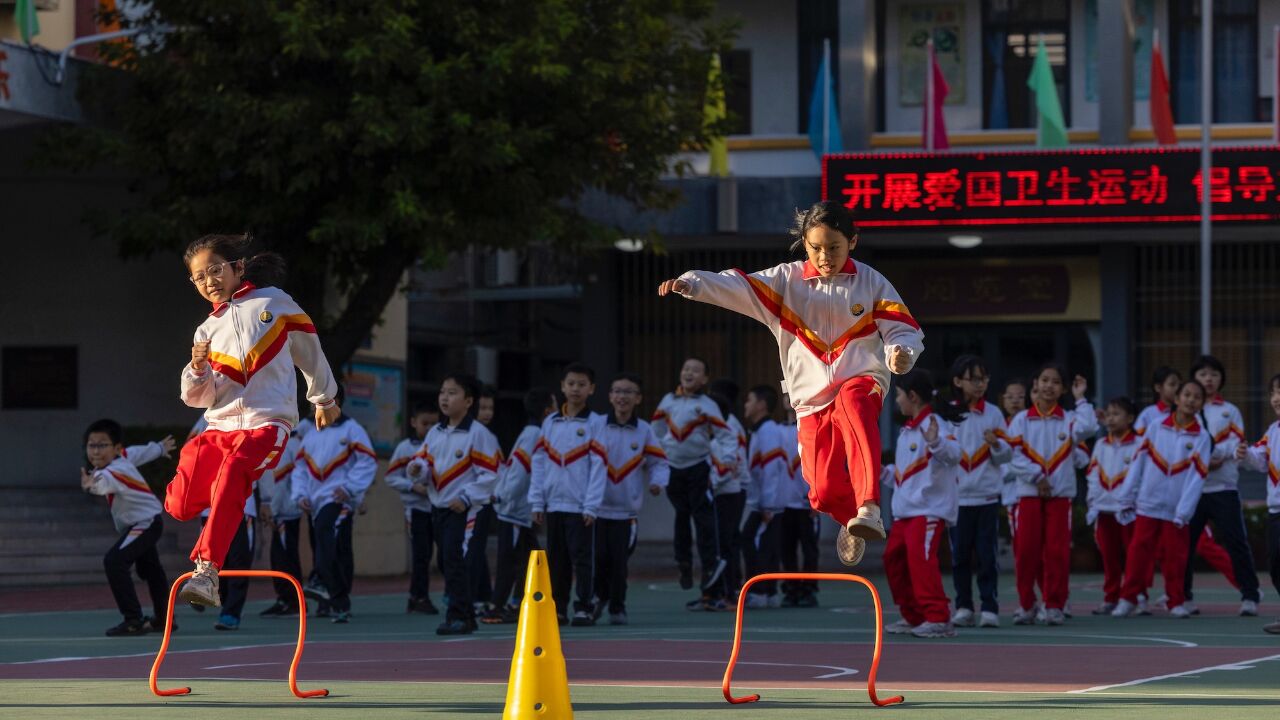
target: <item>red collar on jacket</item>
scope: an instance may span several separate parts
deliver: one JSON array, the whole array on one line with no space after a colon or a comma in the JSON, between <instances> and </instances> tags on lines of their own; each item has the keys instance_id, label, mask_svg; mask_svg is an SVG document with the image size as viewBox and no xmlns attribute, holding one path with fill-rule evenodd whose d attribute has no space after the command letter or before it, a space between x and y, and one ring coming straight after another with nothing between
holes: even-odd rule
<instances>
[{"instance_id":1,"label":"red collar on jacket","mask_svg":"<svg viewBox=\"0 0 1280 720\"><path fill-rule=\"evenodd\" d=\"M1041 413L1034 403L1027 409L1027 415L1028 419L1042 419L1050 417L1061 419L1065 417L1065 413L1060 405L1055 404L1051 411L1046 415Z\"/></svg>"},{"instance_id":2,"label":"red collar on jacket","mask_svg":"<svg viewBox=\"0 0 1280 720\"><path fill-rule=\"evenodd\" d=\"M674 392L675 397L700 397L706 393L702 390L696 391L691 393L685 392L683 386L678 386Z\"/></svg>"},{"instance_id":3,"label":"red collar on jacket","mask_svg":"<svg viewBox=\"0 0 1280 720\"><path fill-rule=\"evenodd\" d=\"M932 409L930 406L926 405L915 417L907 421L903 428L908 429L914 429L920 425L928 416L932 414Z\"/></svg>"},{"instance_id":4,"label":"red collar on jacket","mask_svg":"<svg viewBox=\"0 0 1280 720\"><path fill-rule=\"evenodd\" d=\"M1160 413L1169 413L1171 409L1169 405L1162 400L1157 400L1155 405Z\"/></svg>"},{"instance_id":5,"label":"red collar on jacket","mask_svg":"<svg viewBox=\"0 0 1280 720\"><path fill-rule=\"evenodd\" d=\"M1193 420L1188 426L1181 426L1176 423L1176 413L1170 413L1163 422L1163 425L1174 429L1192 434L1197 434L1202 431L1198 421Z\"/></svg>"},{"instance_id":6,"label":"red collar on jacket","mask_svg":"<svg viewBox=\"0 0 1280 720\"><path fill-rule=\"evenodd\" d=\"M982 415L985 411L986 403L984 398L980 398L977 403L970 406L970 409L974 412Z\"/></svg>"},{"instance_id":7,"label":"red collar on jacket","mask_svg":"<svg viewBox=\"0 0 1280 720\"><path fill-rule=\"evenodd\" d=\"M245 280L238 289L232 294L232 299L237 299L257 288L254 284ZM214 304L210 316L219 316L229 304L228 302Z\"/></svg>"},{"instance_id":8,"label":"red collar on jacket","mask_svg":"<svg viewBox=\"0 0 1280 720\"><path fill-rule=\"evenodd\" d=\"M1219 405L1226 403L1224 399L1220 394L1216 394L1210 401L1210 404Z\"/></svg>"},{"instance_id":9,"label":"red collar on jacket","mask_svg":"<svg viewBox=\"0 0 1280 720\"><path fill-rule=\"evenodd\" d=\"M1138 434L1131 428L1120 438L1118 443L1112 441L1111 435L1109 434L1104 438L1104 442L1110 445L1127 445L1137 440Z\"/></svg>"},{"instance_id":10,"label":"red collar on jacket","mask_svg":"<svg viewBox=\"0 0 1280 720\"><path fill-rule=\"evenodd\" d=\"M807 280L817 278L822 276L821 272L811 263L811 261L806 260L804 266L803 275L803 279ZM856 275L856 266L851 258L847 258L845 264L837 274Z\"/></svg>"}]
</instances>

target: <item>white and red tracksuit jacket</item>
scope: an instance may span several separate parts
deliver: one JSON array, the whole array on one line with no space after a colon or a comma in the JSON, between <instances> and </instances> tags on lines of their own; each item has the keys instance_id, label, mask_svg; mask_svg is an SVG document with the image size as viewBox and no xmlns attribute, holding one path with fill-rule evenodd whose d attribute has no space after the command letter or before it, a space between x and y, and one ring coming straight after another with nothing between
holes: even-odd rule
<instances>
[{"instance_id":1,"label":"white and red tracksuit jacket","mask_svg":"<svg viewBox=\"0 0 1280 720\"><path fill-rule=\"evenodd\" d=\"M1000 466L1007 464L1012 458L1012 449L1005 438L1006 426L1003 413L994 405L981 400L972 405L963 420L955 425L955 434L961 453L958 466L959 496L959 506L977 506L1000 502L1003 476ZM985 433L989 430L995 432L998 438L997 445L994 449L986 442Z\"/></svg>"},{"instance_id":2,"label":"white and red tracksuit jacket","mask_svg":"<svg viewBox=\"0 0 1280 720\"><path fill-rule=\"evenodd\" d=\"M528 498L533 513L564 512L597 517L608 481L606 452L600 441L604 418L584 408L574 416L567 416L565 407L544 420L533 457Z\"/></svg>"},{"instance_id":3,"label":"white and red tracksuit jacket","mask_svg":"<svg viewBox=\"0 0 1280 720\"><path fill-rule=\"evenodd\" d=\"M148 444L124 448L122 454L100 469L91 471L92 482L85 490L93 495L106 496L116 531L122 532L140 523L149 523L164 510L162 505L136 467L162 457L164 451L160 443L153 442Z\"/></svg>"},{"instance_id":4,"label":"white and red tracksuit jacket","mask_svg":"<svg viewBox=\"0 0 1280 720\"><path fill-rule=\"evenodd\" d=\"M406 516L412 511L431 512L431 503L428 497L414 492L412 488L417 481L407 475L408 466L421 448L424 439L410 437L404 439L398 444L390 458L384 477L386 484L397 491L405 508Z\"/></svg>"},{"instance_id":5,"label":"white and red tracksuit jacket","mask_svg":"<svg viewBox=\"0 0 1280 720\"><path fill-rule=\"evenodd\" d=\"M346 415L342 415L331 425L321 430L312 431L303 439L294 462L290 492L294 501L300 503L304 498L310 501L313 516L325 506L338 501L333 493L339 488L343 488L349 498L341 504L349 508L358 508L377 472L377 461L368 434L358 422Z\"/></svg>"},{"instance_id":6,"label":"white and red tracksuit jacket","mask_svg":"<svg viewBox=\"0 0 1280 720\"><path fill-rule=\"evenodd\" d=\"M1184 525L1189 522L1197 507L1204 483L1210 458L1210 437L1197 421L1185 427L1177 426L1175 415L1169 415L1162 423L1148 427L1141 447L1130 465L1126 481L1129 487L1125 506L1134 508L1139 515Z\"/></svg>"},{"instance_id":7,"label":"white and red tracksuit jacket","mask_svg":"<svg viewBox=\"0 0 1280 720\"><path fill-rule=\"evenodd\" d=\"M1272 423L1263 437L1248 450L1243 462L1246 468L1267 474L1267 506L1270 513L1280 513L1280 421Z\"/></svg>"},{"instance_id":8,"label":"white and red tracksuit jacket","mask_svg":"<svg viewBox=\"0 0 1280 720\"><path fill-rule=\"evenodd\" d=\"M1076 461L1077 443L1093 437L1098 427L1093 407L1087 400L1079 400L1072 412L1068 413L1057 404L1045 415L1034 405L1014 417L1007 432L1013 452L1011 463L1016 480L1016 496L1021 498L1038 496L1037 481L1046 477L1051 485L1051 496L1057 498L1074 498L1076 494Z\"/></svg>"},{"instance_id":9,"label":"white and red tracksuit jacket","mask_svg":"<svg viewBox=\"0 0 1280 720\"><path fill-rule=\"evenodd\" d=\"M598 518L612 520L628 520L638 517L646 490L650 485L666 488L669 480L669 469L665 456L649 424L633 414L628 422L622 423L610 412L602 422L598 443L603 447L608 479L598 513Z\"/></svg>"},{"instance_id":10,"label":"white and red tracksuit jacket","mask_svg":"<svg viewBox=\"0 0 1280 720\"><path fill-rule=\"evenodd\" d=\"M808 498L809 487L803 476L798 443L798 425L788 424L779 426L784 438L784 448L787 452L789 476L781 491L783 506L787 509L793 509L812 510L811 504Z\"/></svg>"},{"instance_id":11,"label":"white and red tracksuit jacket","mask_svg":"<svg viewBox=\"0 0 1280 720\"><path fill-rule=\"evenodd\" d=\"M685 469L705 462L712 466L711 478L713 485L724 482L730 474L726 469L737 467L738 437L725 421L716 403L704 393L686 394L681 387L662 398L652 418L651 426L666 455L671 469Z\"/></svg>"},{"instance_id":12,"label":"white and red tracksuit jacket","mask_svg":"<svg viewBox=\"0 0 1280 720\"><path fill-rule=\"evenodd\" d=\"M1086 471L1087 483L1087 520L1091 525L1101 513L1119 513L1130 508L1129 487L1126 483L1127 474L1132 460L1142 447L1143 438L1135 430L1130 430L1117 439L1109 434L1096 442Z\"/></svg>"},{"instance_id":13,"label":"white and red tracksuit jacket","mask_svg":"<svg viewBox=\"0 0 1280 720\"><path fill-rule=\"evenodd\" d=\"M1155 403L1147 406L1140 411L1134 423L1134 431L1139 435L1145 435L1146 429L1163 421L1167 415L1171 412L1172 408L1161 400L1159 400Z\"/></svg>"},{"instance_id":14,"label":"white and red tracksuit jacket","mask_svg":"<svg viewBox=\"0 0 1280 720\"><path fill-rule=\"evenodd\" d=\"M1208 431L1213 439L1211 454L1211 461L1222 461L1221 465L1214 469L1210 469L1204 483L1203 493L1238 490L1239 471L1238 462L1235 458L1236 449L1239 444L1245 441L1243 429L1243 420L1240 410L1233 404L1224 400L1221 396L1214 396L1203 408L1202 415Z\"/></svg>"},{"instance_id":15,"label":"white and red tracksuit jacket","mask_svg":"<svg viewBox=\"0 0 1280 720\"><path fill-rule=\"evenodd\" d=\"M779 513L787 507L787 496L791 479L790 456L787 451L788 439L786 431L772 419L766 418L756 424L751 433L748 449L750 480L747 486L746 507L755 512ZM809 504L805 498L805 508Z\"/></svg>"},{"instance_id":16,"label":"white and red tracksuit jacket","mask_svg":"<svg viewBox=\"0 0 1280 720\"><path fill-rule=\"evenodd\" d=\"M684 296L729 309L757 320L769 327L778 343L784 387L799 418L814 413L833 403L840 387L851 378L865 375L874 377L885 392L889 391L890 375L885 358L887 346L898 345L911 350L913 364L923 352L923 332L889 281L871 267L849 259L838 275L826 279L807 261L794 261L749 274L737 269L716 273L704 271L689 271L678 278L691 286Z\"/></svg>"},{"instance_id":17,"label":"white and red tracksuit jacket","mask_svg":"<svg viewBox=\"0 0 1280 720\"><path fill-rule=\"evenodd\" d=\"M494 495L497 499L494 504L495 512L500 520L526 528L532 527L532 516L529 501L529 488L532 465L532 457L541 434L541 428L536 425L528 425L523 429L515 442L510 455L499 469L498 476L494 490Z\"/></svg>"},{"instance_id":18,"label":"white and red tracksuit jacket","mask_svg":"<svg viewBox=\"0 0 1280 720\"><path fill-rule=\"evenodd\" d=\"M181 374L181 399L190 407L206 409L205 416L211 428L220 431L247 430L278 422L291 430L298 422L295 366L301 371L308 384L307 400L320 407L330 407L339 389L310 320L288 294L275 287L259 288L246 281L227 302L218 304L195 332L194 341L210 341L209 366L203 373L196 373L187 362Z\"/></svg>"},{"instance_id":19,"label":"white and red tracksuit jacket","mask_svg":"<svg viewBox=\"0 0 1280 720\"><path fill-rule=\"evenodd\" d=\"M256 484L259 495L259 501L270 505L273 522L281 522L302 518L302 511L292 496L292 474L297 462L297 454L301 447L301 442L296 433L291 433L280 460L274 469L265 471Z\"/></svg>"},{"instance_id":20,"label":"white and red tracksuit jacket","mask_svg":"<svg viewBox=\"0 0 1280 720\"><path fill-rule=\"evenodd\" d=\"M929 425L931 417L936 417L931 408L927 407L903 426L896 443L895 463L882 468L881 481L894 487L891 509L895 519L926 516L943 520L949 524L954 524L958 517L958 469L961 453L953 424L937 417L938 436L932 445L925 440L924 431Z\"/></svg>"},{"instance_id":21,"label":"white and red tracksuit jacket","mask_svg":"<svg viewBox=\"0 0 1280 720\"><path fill-rule=\"evenodd\" d=\"M748 438L745 428L735 415L731 414L726 418L726 423L734 434L736 439L735 462L730 468L713 462L713 490L715 496L738 493L745 489L750 482L750 471L748 465Z\"/></svg>"},{"instance_id":22,"label":"white and red tracksuit jacket","mask_svg":"<svg viewBox=\"0 0 1280 720\"><path fill-rule=\"evenodd\" d=\"M447 508L456 500L461 500L468 510L479 507L489 502L492 497L502 456L497 438L482 423L469 416L451 428L446 418L430 428L418 451L405 469L409 478L425 484L428 489L427 499L434 508Z\"/></svg>"}]
</instances>

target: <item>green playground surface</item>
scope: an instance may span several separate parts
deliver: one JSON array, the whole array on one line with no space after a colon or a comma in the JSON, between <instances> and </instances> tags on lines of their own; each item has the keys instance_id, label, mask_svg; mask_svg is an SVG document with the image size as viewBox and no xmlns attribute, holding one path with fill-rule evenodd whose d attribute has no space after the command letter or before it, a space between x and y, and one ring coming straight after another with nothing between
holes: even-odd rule
<instances>
[{"instance_id":1,"label":"green playground surface","mask_svg":"<svg viewBox=\"0 0 1280 720\"><path fill-rule=\"evenodd\" d=\"M869 703L866 687L874 633L870 595L854 583L824 583L818 608L748 610L743 650L732 684L735 695L761 694L758 704L729 705L719 690L733 636L733 613L691 613L682 608L689 594L667 581L633 581L629 596L630 625L561 629L575 717L635 719L708 717L817 718L856 712L928 717L1043 717L1168 719L1194 712L1217 720L1271 716L1280 705L1280 638L1260 631L1277 610L1265 597L1262 618L1238 618L1236 591L1210 580L1196 591L1203 615L1185 621L1156 616L1120 620L1088 614L1100 597L1100 577L1072 576L1073 618L1063 627L1013 627L1008 615L1013 577L1003 576L1001 594L1006 604L1001 629L962 629L958 638L937 641L887 635L876 685L879 696L905 695L905 704L880 709ZM191 696L153 697L146 680L161 637L105 638L101 632L119 619L111 610L17 612L0 614L0 718L239 718L266 710L273 717L394 718L499 716L503 707L516 626L484 626L473 636L440 639L433 633L439 617L405 614L403 595L356 595L353 622L345 627L313 618L299 672L300 688L329 688L329 698L294 699L285 682L297 621L258 619L265 600L250 601L238 632L215 632L213 615L179 607L176 632L160 675L160 687L191 686ZM882 578L874 578L886 603L886 621L897 619Z\"/></svg>"}]
</instances>

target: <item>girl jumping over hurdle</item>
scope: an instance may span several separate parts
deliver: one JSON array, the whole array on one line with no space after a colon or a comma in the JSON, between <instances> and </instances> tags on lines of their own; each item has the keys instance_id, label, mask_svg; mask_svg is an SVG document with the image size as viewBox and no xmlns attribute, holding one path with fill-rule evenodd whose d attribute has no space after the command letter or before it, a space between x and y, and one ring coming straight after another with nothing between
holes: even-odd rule
<instances>
[{"instance_id":1,"label":"girl jumping over hurdle","mask_svg":"<svg viewBox=\"0 0 1280 720\"><path fill-rule=\"evenodd\" d=\"M791 251L805 250L807 258L751 273L735 269L722 272L690 271L659 286L660 297L672 293L739 312L768 326L778 342L785 389L797 414L799 454L812 508L831 516L842 526L837 539L837 554L846 566L859 563L867 540L883 540L886 536L880 514L880 440L878 420L891 375L909 372L923 350L923 333L892 285L878 271L849 257L860 235L850 212L837 202L823 201L796 215L791 235L795 238Z\"/></svg>"}]
</instances>

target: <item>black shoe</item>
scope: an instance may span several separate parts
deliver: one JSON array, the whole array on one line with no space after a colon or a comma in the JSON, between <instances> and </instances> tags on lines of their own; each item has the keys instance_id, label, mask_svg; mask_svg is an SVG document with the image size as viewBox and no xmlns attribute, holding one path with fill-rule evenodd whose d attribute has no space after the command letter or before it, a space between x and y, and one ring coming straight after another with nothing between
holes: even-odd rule
<instances>
[{"instance_id":1,"label":"black shoe","mask_svg":"<svg viewBox=\"0 0 1280 720\"><path fill-rule=\"evenodd\" d=\"M201 613L205 612L205 606L193 603L189 603L190 607L197 613Z\"/></svg>"},{"instance_id":2,"label":"black shoe","mask_svg":"<svg viewBox=\"0 0 1280 720\"><path fill-rule=\"evenodd\" d=\"M687 590L693 587L692 565L688 563L680 563L679 568L679 584L681 588Z\"/></svg>"},{"instance_id":3,"label":"black shoe","mask_svg":"<svg viewBox=\"0 0 1280 720\"><path fill-rule=\"evenodd\" d=\"M557 614L557 621L559 626L564 626L568 625L569 621L568 617L564 615Z\"/></svg>"},{"instance_id":4,"label":"black shoe","mask_svg":"<svg viewBox=\"0 0 1280 720\"><path fill-rule=\"evenodd\" d=\"M496 608L487 613L479 618L479 622L487 625L506 624L518 623L519 609L509 606L501 608Z\"/></svg>"},{"instance_id":5,"label":"black shoe","mask_svg":"<svg viewBox=\"0 0 1280 720\"><path fill-rule=\"evenodd\" d=\"M352 616L349 611L340 611L333 614L331 622L335 624L348 624L350 621Z\"/></svg>"},{"instance_id":6,"label":"black shoe","mask_svg":"<svg viewBox=\"0 0 1280 720\"><path fill-rule=\"evenodd\" d=\"M319 601L329 601L331 598L329 591L324 585L317 581L313 581L308 583L304 588L304 595L309 598Z\"/></svg>"},{"instance_id":7,"label":"black shoe","mask_svg":"<svg viewBox=\"0 0 1280 720\"><path fill-rule=\"evenodd\" d=\"M270 606L259 613L259 616L265 618L282 617L289 613L289 606L283 602L278 600ZM297 614L295 609L294 615Z\"/></svg>"},{"instance_id":8,"label":"black shoe","mask_svg":"<svg viewBox=\"0 0 1280 720\"><path fill-rule=\"evenodd\" d=\"M325 618L332 617L333 613L330 605L325 602L320 602L316 612L316 617Z\"/></svg>"},{"instance_id":9,"label":"black shoe","mask_svg":"<svg viewBox=\"0 0 1280 720\"><path fill-rule=\"evenodd\" d=\"M796 600L795 605L796 607L805 608L811 608L818 607L818 601L816 595L812 594L808 594L801 597Z\"/></svg>"},{"instance_id":10,"label":"black shoe","mask_svg":"<svg viewBox=\"0 0 1280 720\"><path fill-rule=\"evenodd\" d=\"M596 622L595 618L587 611L580 610L575 612L574 616L570 624L574 627L587 627L594 626Z\"/></svg>"},{"instance_id":11,"label":"black shoe","mask_svg":"<svg viewBox=\"0 0 1280 720\"><path fill-rule=\"evenodd\" d=\"M418 613L428 615L438 615L440 611L426 596L422 598L411 598L408 607L407 612L412 613Z\"/></svg>"},{"instance_id":12,"label":"black shoe","mask_svg":"<svg viewBox=\"0 0 1280 720\"><path fill-rule=\"evenodd\" d=\"M785 595L782 601L782 607L798 607L799 600L796 596L790 595Z\"/></svg>"},{"instance_id":13,"label":"black shoe","mask_svg":"<svg viewBox=\"0 0 1280 720\"><path fill-rule=\"evenodd\" d=\"M447 621L438 626L435 634L443 636L471 634L474 630L471 622L460 620Z\"/></svg>"},{"instance_id":14,"label":"black shoe","mask_svg":"<svg viewBox=\"0 0 1280 720\"><path fill-rule=\"evenodd\" d=\"M719 581L727 567L727 561L721 557L711 569L710 573L707 574L701 586L704 591L712 587Z\"/></svg>"},{"instance_id":15,"label":"black shoe","mask_svg":"<svg viewBox=\"0 0 1280 720\"><path fill-rule=\"evenodd\" d=\"M159 620L152 616L145 616L143 622L148 627L150 632L154 632L163 633L165 630L165 626L164 622ZM171 632L177 632L179 628L178 622L174 621L172 625Z\"/></svg>"},{"instance_id":16,"label":"black shoe","mask_svg":"<svg viewBox=\"0 0 1280 720\"><path fill-rule=\"evenodd\" d=\"M109 637L115 637L138 636L147 634L150 630L148 623L142 618L137 620L124 620L119 624L110 628L105 631L105 635Z\"/></svg>"},{"instance_id":17,"label":"black shoe","mask_svg":"<svg viewBox=\"0 0 1280 720\"><path fill-rule=\"evenodd\" d=\"M687 602L685 606L686 610L693 611L703 611L708 609L708 604L711 599L706 596L702 596L697 599Z\"/></svg>"}]
</instances>

